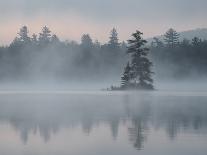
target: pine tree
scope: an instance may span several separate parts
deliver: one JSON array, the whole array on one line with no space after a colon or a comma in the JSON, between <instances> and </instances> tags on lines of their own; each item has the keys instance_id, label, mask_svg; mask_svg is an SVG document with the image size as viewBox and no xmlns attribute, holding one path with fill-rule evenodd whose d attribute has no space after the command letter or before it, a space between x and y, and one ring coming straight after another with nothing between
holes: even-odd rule
<instances>
[{"instance_id":1,"label":"pine tree","mask_svg":"<svg viewBox=\"0 0 207 155\"><path fill-rule=\"evenodd\" d=\"M168 47L173 48L177 45L178 45L179 41L179 34L173 29L171 28L165 33L164 38L165 36L164 41L167 43Z\"/></svg>"},{"instance_id":2,"label":"pine tree","mask_svg":"<svg viewBox=\"0 0 207 155\"><path fill-rule=\"evenodd\" d=\"M32 43L36 45L37 43L38 45L37 35L35 34L33 34L31 39Z\"/></svg>"},{"instance_id":3,"label":"pine tree","mask_svg":"<svg viewBox=\"0 0 207 155\"><path fill-rule=\"evenodd\" d=\"M20 30L18 34L19 36L18 40L22 42L26 43L30 42L30 37L28 35L29 32L27 26L23 26Z\"/></svg>"},{"instance_id":4,"label":"pine tree","mask_svg":"<svg viewBox=\"0 0 207 155\"><path fill-rule=\"evenodd\" d=\"M106 57L107 59L105 60L109 66L116 65L120 59L121 48L120 44L121 45L119 42L117 30L114 28L113 28L110 33L109 39L108 43L106 47L106 53L105 51Z\"/></svg>"},{"instance_id":5,"label":"pine tree","mask_svg":"<svg viewBox=\"0 0 207 155\"><path fill-rule=\"evenodd\" d=\"M117 30L114 28L111 30L111 34L109 38L110 39L109 42L110 43L108 43L110 48L115 49L119 48L120 44L119 42Z\"/></svg>"},{"instance_id":6,"label":"pine tree","mask_svg":"<svg viewBox=\"0 0 207 155\"><path fill-rule=\"evenodd\" d=\"M82 64L85 68L85 66L89 66L91 64L93 57L92 59L93 55L93 41L90 36L89 34L84 34L81 39L81 47L82 57L80 57L80 61L82 62L81 66Z\"/></svg>"},{"instance_id":7,"label":"pine tree","mask_svg":"<svg viewBox=\"0 0 207 155\"><path fill-rule=\"evenodd\" d=\"M130 80L130 68L131 70L130 65L128 61L127 65L124 70L123 76L121 78L121 89L125 89L129 88Z\"/></svg>"},{"instance_id":8,"label":"pine tree","mask_svg":"<svg viewBox=\"0 0 207 155\"><path fill-rule=\"evenodd\" d=\"M192 45L195 47L197 47L201 44L202 40L197 37L194 37L192 40Z\"/></svg>"},{"instance_id":9,"label":"pine tree","mask_svg":"<svg viewBox=\"0 0 207 155\"><path fill-rule=\"evenodd\" d=\"M51 40L51 32L48 27L46 27L46 26L42 28L42 33L39 34L39 42L42 44L48 44Z\"/></svg>"},{"instance_id":10,"label":"pine tree","mask_svg":"<svg viewBox=\"0 0 207 155\"><path fill-rule=\"evenodd\" d=\"M81 38L81 46L84 48L91 48L93 46L93 42L89 34L83 34L83 36Z\"/></svg>"},{"instance_id":11,"label":"pine tree","mask_svg":"<svg viewBox=\"0 0 207 155\"><path fill-rule=\"evenodd\" d=\"M129 40L128 41L128 47L127 53L130 54L131 58L130 77L130 87L132 87L134 89L153 89L153 80L151 76L153 72L151 70L152 62L150 62L147 56L148 56L148 53L149 49L143 46L148 42L140 36L144 34L139 31L135 31L137 32L132 34L133 39Z\"/></svg>"}]
</instances>

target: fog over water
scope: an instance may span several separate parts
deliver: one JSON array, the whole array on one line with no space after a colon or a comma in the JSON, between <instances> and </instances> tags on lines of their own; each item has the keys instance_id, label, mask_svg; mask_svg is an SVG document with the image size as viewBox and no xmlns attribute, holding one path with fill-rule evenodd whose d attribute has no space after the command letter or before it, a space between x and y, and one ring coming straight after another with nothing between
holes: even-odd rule
<instances>
[{"instance_id":1,"label":"fog over water","mask_svg":"<svg viewBox=\"0 0 207 155\"><path fill-rule=\"evenodd\" d=\"M153 92L128 93L126 92L76 92L66 92L30 93L26 92L18 93L0 93L0 153L5 155L14 154L41 154L58 154L63 155L68 153L77 155L88 154L136 154L151 154L156 152L156 154L181 154L185 155L194 154L203 155L206 153L207 129L207 93L201 93Z\"/></svg>"},{"instance_id":2,"label":"fog over water","mask_svg":"<svg viewBox=\"0 0 207 155\"><path fill-rule=\"evenodd\" d=\"M0 0L0 155L138 155L206 155L207 151L207 31L207 0L127 0L27 0Z\"/></svg>"}]
</instances>

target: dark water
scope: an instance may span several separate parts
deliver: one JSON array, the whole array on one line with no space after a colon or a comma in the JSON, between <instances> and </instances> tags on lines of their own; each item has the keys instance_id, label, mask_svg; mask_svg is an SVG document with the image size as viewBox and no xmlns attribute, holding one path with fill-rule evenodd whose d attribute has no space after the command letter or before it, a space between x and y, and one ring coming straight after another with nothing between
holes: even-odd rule
<instances>
[{"instance_id":1,"label":"dark water","mask_svg":"<svg viewBox=\"0 0 207 155\"><path fill-rule=\"evenodd\" d=\"M0 97L0 154L3 155L138 155L136 154L145 155L207 155L207 93L203 92L197 93L191 92L138 92L129 93L109 92L32 92L28 93L20 92L1 92Z\"/></svg>"}]
</instances>

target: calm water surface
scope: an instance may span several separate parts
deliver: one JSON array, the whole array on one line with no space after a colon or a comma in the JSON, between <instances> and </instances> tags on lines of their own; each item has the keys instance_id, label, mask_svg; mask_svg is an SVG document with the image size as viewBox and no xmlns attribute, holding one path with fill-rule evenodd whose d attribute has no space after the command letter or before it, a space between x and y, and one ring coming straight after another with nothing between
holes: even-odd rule
<instances>
[{"instance_id":1,"label":"calm water surface","mask_svg":"<svg viewBox=\"0 0 207 155\"><path fill-rule=\"evenodd\" d=\"M0 92L0 154L3 155L139 155L207 155L207 92L201 92L138 92L125 93L117 92Z\"/></svg>"}]
</instances>

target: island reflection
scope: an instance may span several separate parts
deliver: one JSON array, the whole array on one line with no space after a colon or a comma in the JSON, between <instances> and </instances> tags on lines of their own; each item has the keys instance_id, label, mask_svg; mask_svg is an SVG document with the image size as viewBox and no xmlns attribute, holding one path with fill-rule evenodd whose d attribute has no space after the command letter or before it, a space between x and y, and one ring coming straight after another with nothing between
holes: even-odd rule
<instances>
[{"instance_id":1,"label":"island reflection","mask_svg":"<svg viewBox=\"0 0 207 155\"><path fill-rule=\"evenodd\" d=\"M30 134L36 135L38 131L45 143L50 141L51 136L57 134L62 128L75 130L81 126L83 132L89 136L94 127L99 127L99 125L104 124L108 126L111 131L111 135L114 140L117 140L120 125L125 127L128 132L128 140L136 149L140 150L144 148L144 144L147 139L151 129L155 129L157 130L164 129L170 140L174 140L176 137L185 132L189 132L195 134L206 134L207 124L207 97L186 96L155 96L147 94L137 95L124 94L120 95L80 95L57 95L14 95L2 95L0 101L0 118L1 124L5 122L9 123L20 136L22 141L26 146Z\"/></svg>"}]
</instances>

